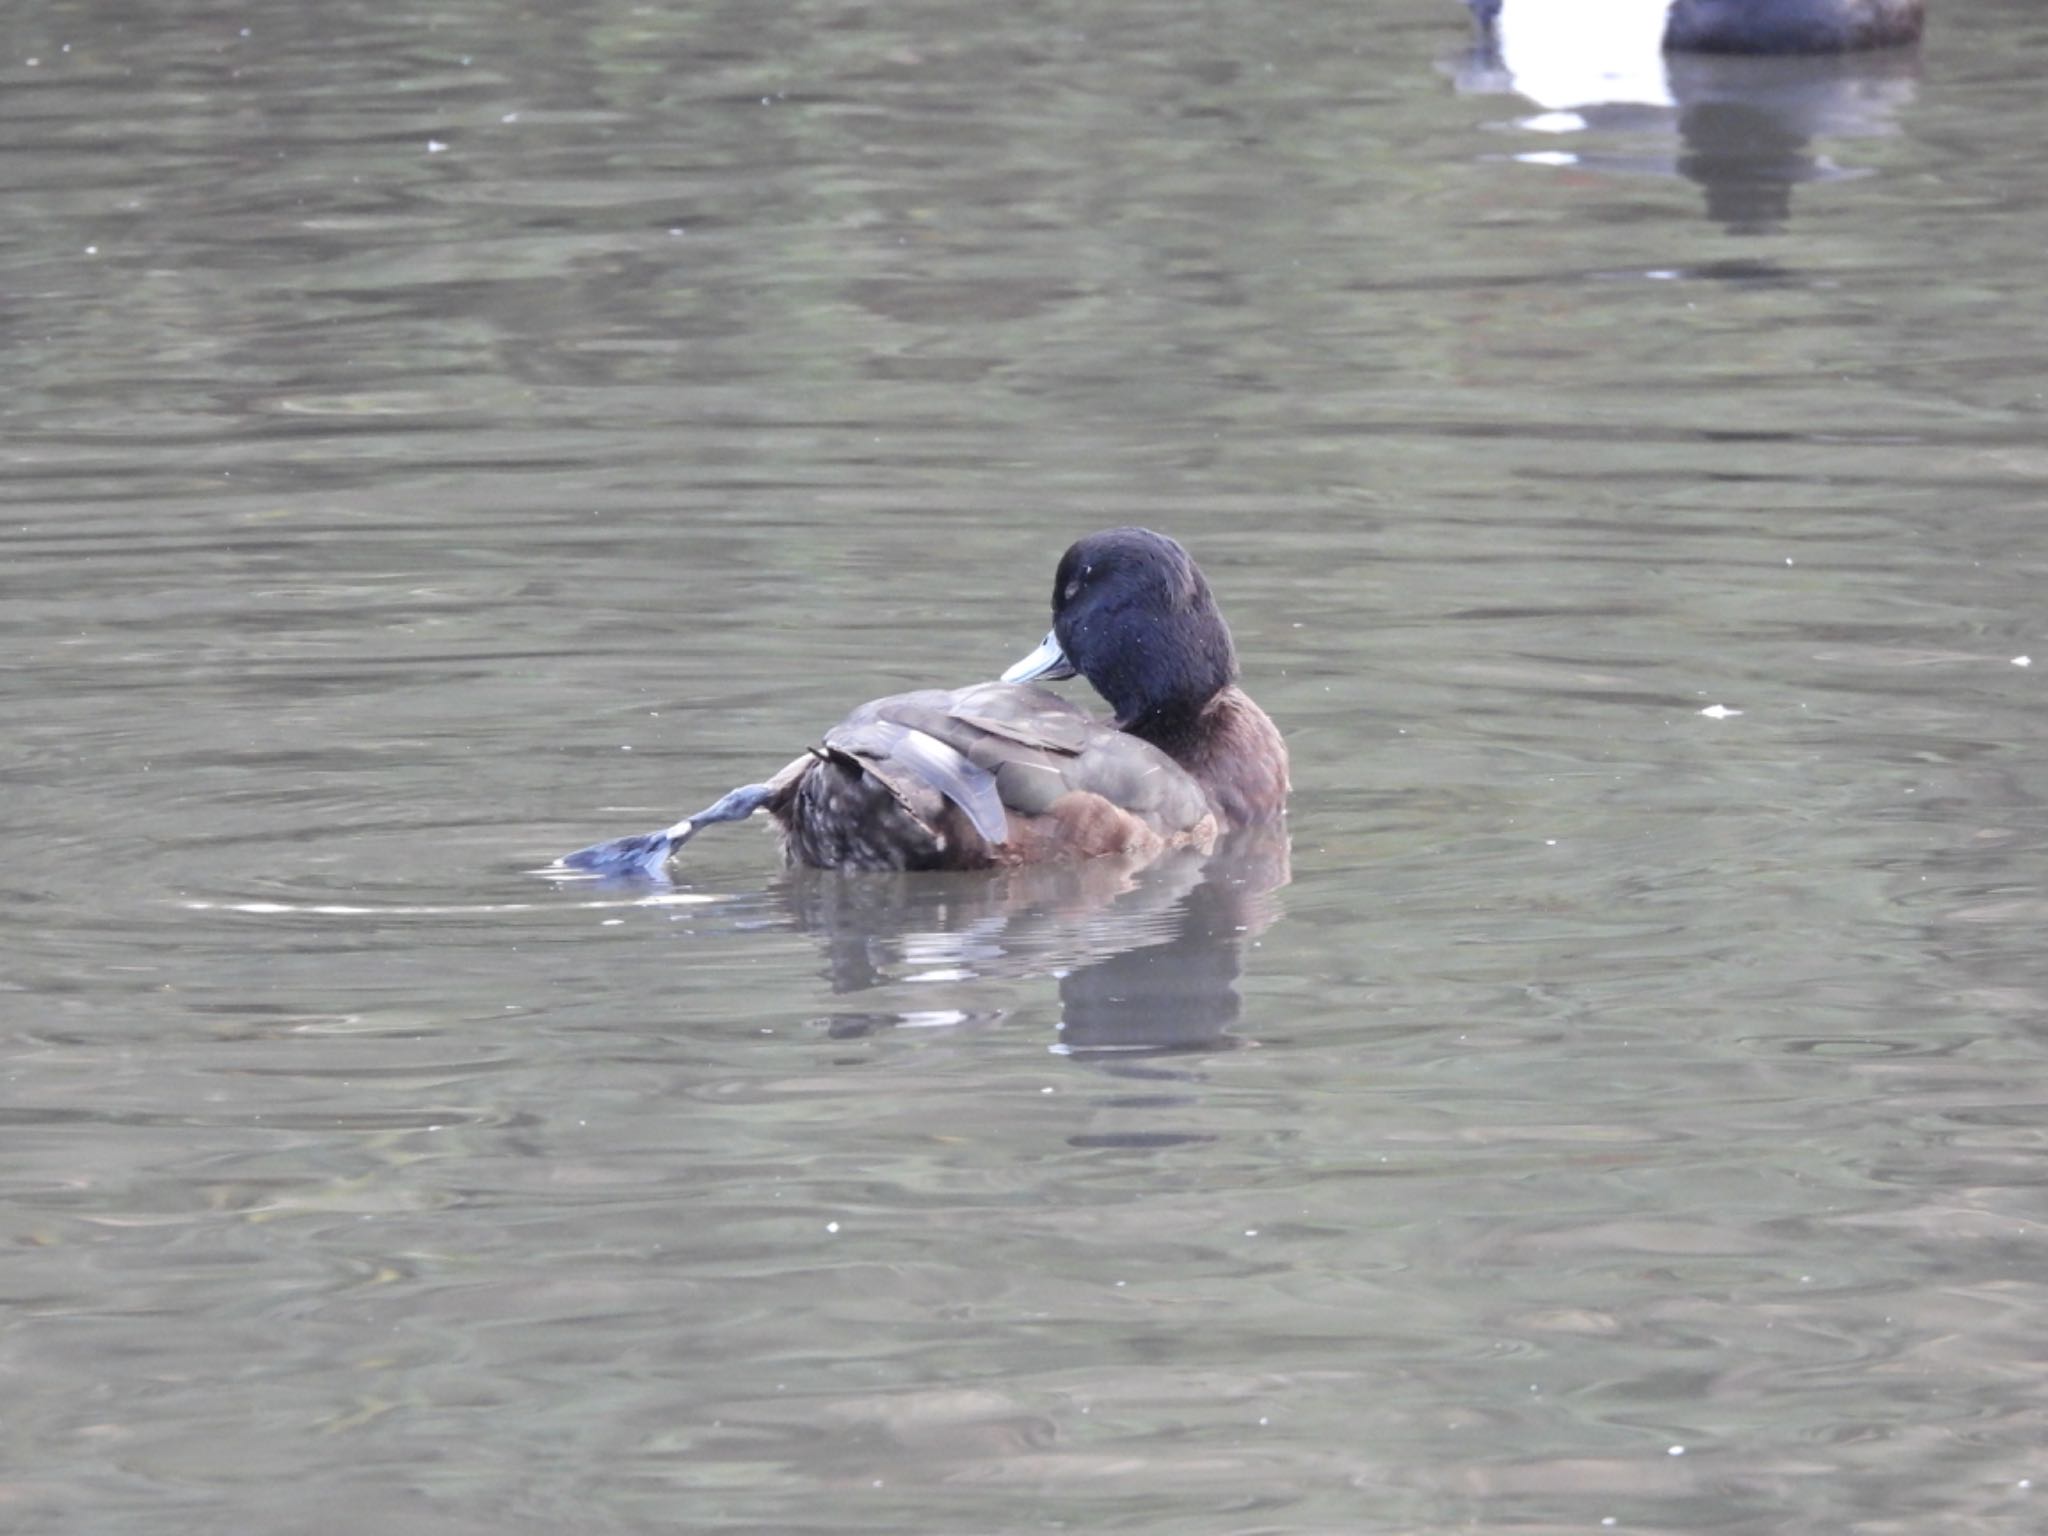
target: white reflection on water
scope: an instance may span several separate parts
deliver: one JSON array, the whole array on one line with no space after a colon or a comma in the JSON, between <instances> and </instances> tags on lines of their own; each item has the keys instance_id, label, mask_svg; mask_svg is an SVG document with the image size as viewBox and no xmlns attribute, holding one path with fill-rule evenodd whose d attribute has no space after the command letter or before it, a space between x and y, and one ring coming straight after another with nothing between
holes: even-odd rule
<instances>
[{"instance_id":1,"label":"white reflection on water","mask_svg":"<svg viewBox=\"0 0 2048 1536\"><path fill-rule=\"evenodd\" d=\"M1544 108L1499 127L1549 137L1584 134L1593 142L1574 154L1549 147L1510 154L1519 164L1683 177L1703 187L1710 216L1735 232L1775 229L1790 217L1793 186L1869 175L1868 168L1841 164L1817 148L1817 141L1877 140L1897 135L1899 115L1916 99L1918 51L1896 48L1858 55L1791 58L1666 54L1661 45L1666 0L1605 0L1596 6L1564 0L1510 0L1494 27L1444 65L1461 95L1515 95Z\"/></svg>"}]
</instances>

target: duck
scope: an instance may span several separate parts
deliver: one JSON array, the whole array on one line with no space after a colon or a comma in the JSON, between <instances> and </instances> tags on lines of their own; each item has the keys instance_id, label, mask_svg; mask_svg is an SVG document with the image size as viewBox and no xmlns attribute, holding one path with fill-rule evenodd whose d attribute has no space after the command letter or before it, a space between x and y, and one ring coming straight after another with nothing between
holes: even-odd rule
<instances>
[{"instance_id":1,"label":"duck","mask_svg":"<svg viewBox=\"0 0 2048 1536\"><path fill-rule=\"evenodd\" d=\"M1667 51L1759 55L1832 54L1901 46L1918 41L1924 27L1924 0L1667 0L1661 47ZM1532 0L1467 0L1483 34L1497 28L1504 4L1514 3L1517 12L1536 9ZM1579 0L1572 0L1572 12L1563 24L1577 28L1586 22ZM1666 0L1652 0L1656 7L1665 9Z\"/></svg>"},{"instance_id":2,"label":"duck","mask_svg":"<svg viewBox=\"0 0 2048 1536\"><path fill-rule=\"evenodd\" d=\"M1283 819L1291 789L1288 750L1277 726L1242 688L1234 640L1201 569L1179 541L1142 527L1117 527L1076 540L1058 561L1052 591L1052 627L1038 646L992 681L897 694L863 703L804 753L762 782L741 786L666 829L602 842L561 857L554 869L587 875L659 875L670 858L705 826L765 813L779 829L787 865L846 871L978 870L1115 855L1142 861L1182 847L1206 852L1231 833ZM1111 706L1112 718L1101 719L1042 685L1079 675Z\"/></svg>"}]
</instances>

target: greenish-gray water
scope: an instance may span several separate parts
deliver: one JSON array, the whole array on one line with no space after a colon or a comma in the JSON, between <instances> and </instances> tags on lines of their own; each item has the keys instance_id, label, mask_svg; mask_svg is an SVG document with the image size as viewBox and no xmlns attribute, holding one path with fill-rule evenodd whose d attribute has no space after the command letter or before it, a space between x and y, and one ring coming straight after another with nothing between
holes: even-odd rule
<instances>
[{"instance_id":1,"label":"greenish-gray water","mask_svg":"<svg viewBox=\"0 0 2048 1536\"><path fill-rule=\"evenodd\" d=\"M1917 55L1796 79L1669 78L1672 103L1608 110L1518 96L1450 3L958 7L932 4L49 4L0 27L0 338L6 345L0 1023L0 1527L25 1534L798 1532L1981 1534L2035 1529L2043 1441L2048 1027L2046 390L2048 25L2027 0L1939 5ZM1173 532L1202 560L1296 763L1292 844L1233 863L900 881L786 875L758 827L707 832L663 889L556 886L529 872L565 848L661 823L781 764L862 698L994 675L1044 632L1053 560L1075 534L1125 521Z\"/></svg>"}]
</instances>

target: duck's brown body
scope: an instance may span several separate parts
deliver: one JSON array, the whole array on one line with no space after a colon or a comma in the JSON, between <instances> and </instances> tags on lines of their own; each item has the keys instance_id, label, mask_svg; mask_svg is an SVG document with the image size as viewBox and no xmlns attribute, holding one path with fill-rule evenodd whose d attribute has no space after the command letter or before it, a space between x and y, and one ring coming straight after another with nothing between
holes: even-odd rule
<instances>
[{"instance_id":1,"label":"duck's brown body","mask_svg":"<svg viewBox=\"0 0 2048 1536\"><path fill-rule=\"evenodd\" d=\"M988 683L957 690L925 690L871 701L826 735L823 745L775 775L765 807L782 828L785 856L791 864L858 870L961 870L1120 854L1146 857L1188 845L1205 851L1224 833L1281 815L1288 789L1286 748L1270 719L1235 686L1210 701L1183 759L1098 719L1047 690L1020 684Z\"/></svg>"}]
</instances>

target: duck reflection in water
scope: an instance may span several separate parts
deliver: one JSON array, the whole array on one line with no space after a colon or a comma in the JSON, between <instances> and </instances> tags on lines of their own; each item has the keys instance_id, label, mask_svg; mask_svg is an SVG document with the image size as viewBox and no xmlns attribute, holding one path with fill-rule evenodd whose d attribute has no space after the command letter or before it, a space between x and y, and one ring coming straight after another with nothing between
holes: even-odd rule
<instances>
[{"instance_id":1,"label":"duck reflection in water","mask_svg":"<svg viewBox=\"0 0 2048 1536\"><path fill-rule=\"evenodd\" d=\"M889 982L969 981L1008 974L1059 976L1065 1051L1208 1049L1229 1043L1242 939L1272 921L1266 899L1288 880L1288 751L1277 727L1241 687L1235 643L1204 576L1179 541L1140 527L1118 527L1077 540L1059 560L1051 590L1052 631L997 681L888 696L860 706L810 750L765 781L740 787L664 830L608 840L566 855L548 872L562 878L667 882L667 864L704 827L765 814L781 831L788 874L776 889L794 926L823 937L835 992L865 991ZM929 1008L833 1019L841 1037L890 1024L968 1022L979 1009ZM1115 712L1102 721L1037 683L1084 676ZM744 899L725 908L736 925L759 925Z\"/></svg>"},{"instance_id":2,"label":"duck reflection in water","mask_svg":"<svg viewBox=\"0 0 2048 1536\"><path fill-rule=\"evenodd\" d=\"M1056 976L1060 1006L1058 1052L1078 1057L1218 1051L1235 1047L1243 950L1281 915L1280 891L1290 879L1290 845L1284 824L1236 832L1208 855L1184 849L1146 864L1114 859L1021 868L997 877L844 875L794 870L776 888L792 926L821 940L827 981L838 995L911 990L918 1006L836 1012L823 1021L834 1037L851 1038L895 1027L999 1021L1005 1011L976 997L991 981Z\"/></svg>"},{"instance_id":3,"label":"duck reflection in water","mask_svg":"<svg viewBox=\"0 0 2048 1536\"><path fill-rule=\"evenodd\" d=\"M1678 175L1703 188L1708 216L1735 234L1767 232L1790 220L1794 187L1871 174L1835 163L1816 144L1892 137L1917 88L1918 51L1898 45L1917 37L1919 9L1888 0L1814 0L1802 5L1690 3L1667 7L1663 0L1607 0L1592 14L1576 0L1501 0L1490 17L1480 5L1474 43L1446 66L1461 94L1518 94L1543 109L1515 125L1544 138L1541 146L1516 155L1523 163L1631 174ZM1780 24L1795 10L1811 25L1788 30ZM1808 46L1763 46L1782 34ZM1601 148L1578 148L1582 133Z\"/></svg>"}]
</instances>

